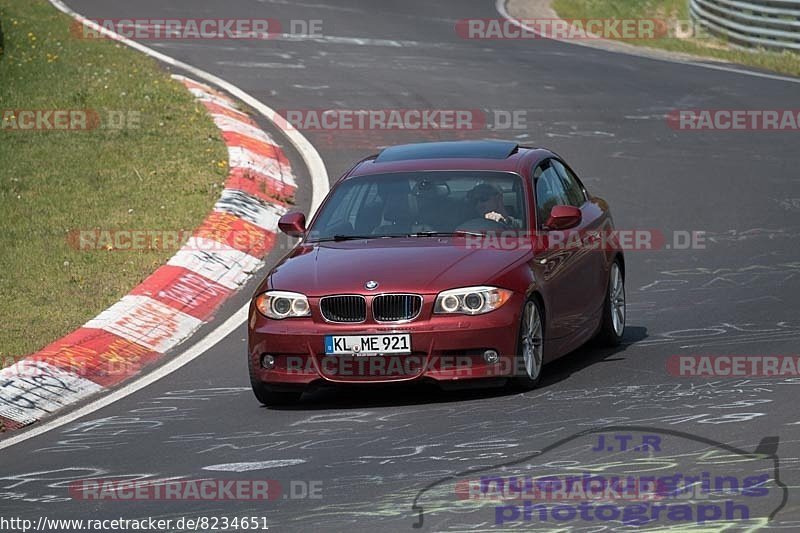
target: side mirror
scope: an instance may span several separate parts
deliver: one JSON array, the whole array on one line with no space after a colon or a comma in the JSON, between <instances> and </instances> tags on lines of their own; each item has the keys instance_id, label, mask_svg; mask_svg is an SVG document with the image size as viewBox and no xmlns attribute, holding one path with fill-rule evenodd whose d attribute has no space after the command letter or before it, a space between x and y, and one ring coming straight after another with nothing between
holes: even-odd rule
<instances>
[{"instance_id":1,"label":"side mirror","mask_svg":"<svg viewBox=\"0 0 800 533\"><path fill-rule=\"evenodd\" d=\"M306 233L306 221L304 213L299 212L291 212L284 215L279 219L278 226L281 231L290 236L300 238Z\"/></svg>"},{"instance_id":2,"label":"side mirror","mask_svg":"<svg viewBox=\"0 0 800 533\"><path fill-rule=\"evenodd\" d=\"M545 229L552 230L564 230L572 228L580 224L582 218L582 214L579 208L573 206L559 205L555 205L552 209L549 217L545 225Z\"/></svg>"}]
</instances>

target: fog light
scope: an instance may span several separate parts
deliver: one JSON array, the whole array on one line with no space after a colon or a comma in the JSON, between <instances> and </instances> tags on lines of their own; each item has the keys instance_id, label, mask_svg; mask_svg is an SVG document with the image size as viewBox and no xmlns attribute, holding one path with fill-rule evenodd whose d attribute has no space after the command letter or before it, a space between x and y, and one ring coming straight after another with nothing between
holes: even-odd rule
<instances>
[{"instance_id":1,"label":"fog light","mask_svg":"<svg viewBox=\"0 0 800 533\"><path fill-rule=\"evenodd\" d=\"M263 354L261 358L261 364L262 368L267 369L272 369L275 365L275 358L271 355L267 354Z\"/></svg>"},{"instance_id":2,"label":"fog light","mask_svg":"<svg viewBox=\"0 0 800 533\"><path fill-rule=\"evenodd\" d=\"M483 353L483 357L486 363L491 364L496 364L499 360L499 355L497 351L493 350L487 350Z\"/></svg>"}]
</instances>

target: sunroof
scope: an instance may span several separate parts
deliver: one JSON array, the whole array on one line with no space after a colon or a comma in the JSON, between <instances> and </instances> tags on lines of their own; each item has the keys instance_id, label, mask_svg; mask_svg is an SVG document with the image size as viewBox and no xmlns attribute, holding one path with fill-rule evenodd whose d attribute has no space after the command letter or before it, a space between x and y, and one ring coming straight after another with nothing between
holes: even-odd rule
<instances>
[{"instance_id":1,"label":"sunroof","mask_svg":"<svg viewBox=\"0 0 800 533\"><path fill-rule=\"evenodd\" d=\"M384 149L375 160L377 163L408 160L425 159L458 158L505 159L517 151L519 146L515 143L506 141L487 141L436 142L400 145Z\"/></svg>"}]
</instances>

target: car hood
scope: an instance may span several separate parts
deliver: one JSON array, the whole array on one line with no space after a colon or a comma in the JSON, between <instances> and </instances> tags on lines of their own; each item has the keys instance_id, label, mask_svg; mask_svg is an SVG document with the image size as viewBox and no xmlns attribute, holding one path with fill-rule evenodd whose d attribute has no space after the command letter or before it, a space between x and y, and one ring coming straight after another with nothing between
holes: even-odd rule
<instances>
[{"instance_id":1,"label":"car hood","mask_svg":"<svg viewBox=\"0 0 800 533\"><path fill-rule=\"evenodd\" d=\"M274 268L267 280L266 288L300 292L309 296L349 293L407 292L429 294L452 288L490 284L504 271L525 257L528 252L522 249L512 250L482 249L468 248L463 239L412 238L408 239L363 240L334 243L317 243L301 244ZM379 285L374 291L365 291L366 281L377 281Z\"/></svg>"}]
</instances>

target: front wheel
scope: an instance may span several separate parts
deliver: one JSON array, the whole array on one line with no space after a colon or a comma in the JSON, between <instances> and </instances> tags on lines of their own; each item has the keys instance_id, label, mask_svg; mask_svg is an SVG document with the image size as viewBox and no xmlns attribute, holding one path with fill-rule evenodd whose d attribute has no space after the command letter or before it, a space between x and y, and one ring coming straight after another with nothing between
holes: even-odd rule
<instances>
[{"instance_id":1,"label":"front wheel","mask_svg":"<svg viewBox=\"0 0 800 533\"><path fill-rule=\"evenodd\" d=\"M515 372L514 383L519 389L530 390L536 387L541 379L543 364L544 342L542 314L540 306L536 300L532 299L526 302L523 309L521 325L520 325L517 355L515 359Z\"/></svg>"},{"instance_id":2,"label":"front wheel","mask_svg":"<svg viewBox=\"0 0 800 533\"><path fill-rule=\"evenodd\" d=\"M599 331L597 337L600 342L607 346L616 346L620 344L624 333L626 317L626 305L624 281L620 264L619 259L615 259L611 266L608 287L606 297L604 302L602 323Z\"/></svg>"}]
</instances>

